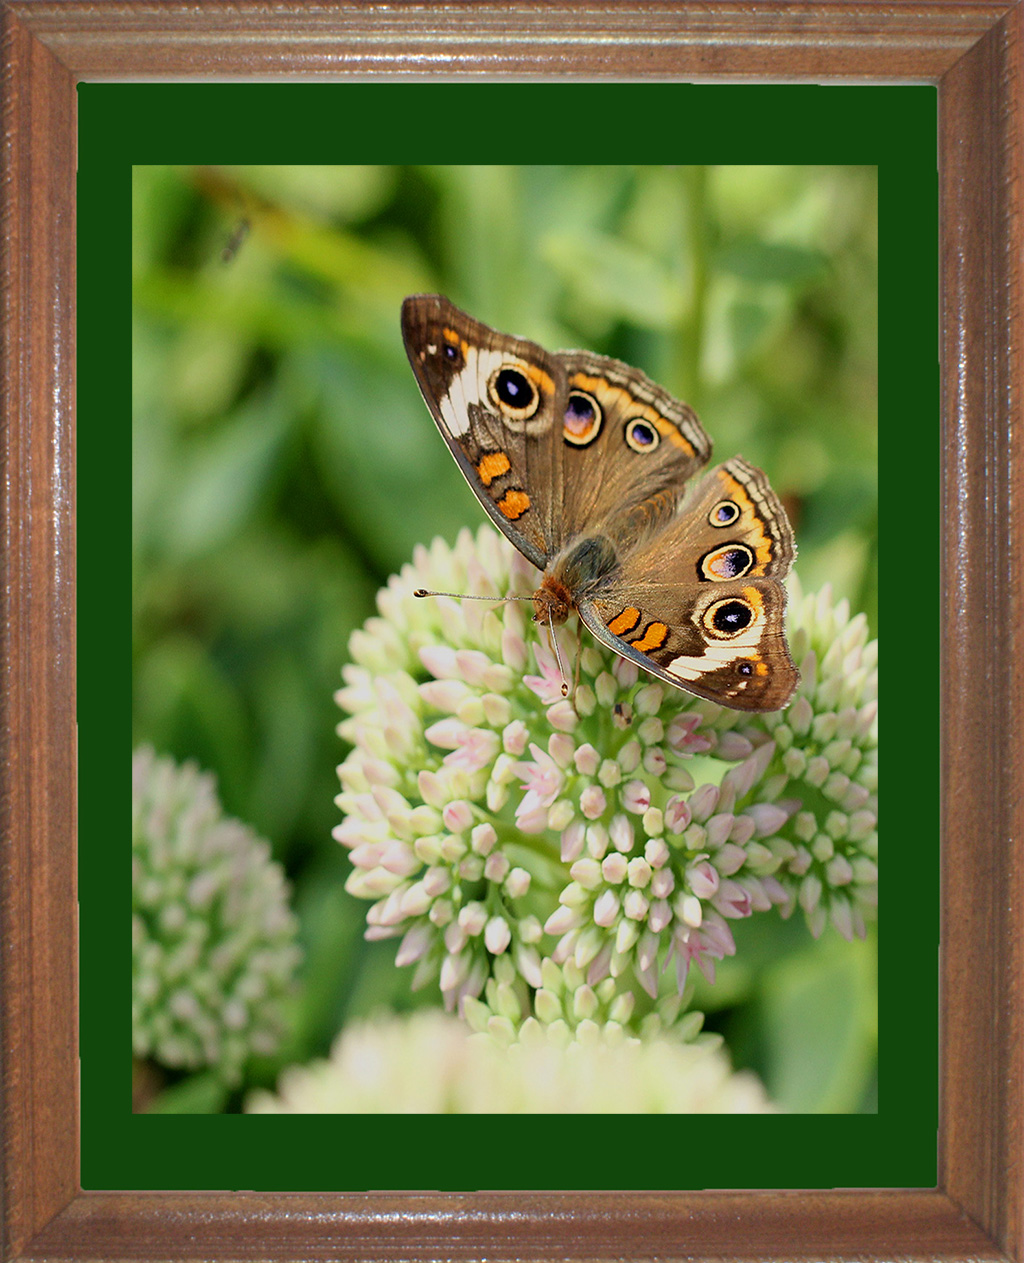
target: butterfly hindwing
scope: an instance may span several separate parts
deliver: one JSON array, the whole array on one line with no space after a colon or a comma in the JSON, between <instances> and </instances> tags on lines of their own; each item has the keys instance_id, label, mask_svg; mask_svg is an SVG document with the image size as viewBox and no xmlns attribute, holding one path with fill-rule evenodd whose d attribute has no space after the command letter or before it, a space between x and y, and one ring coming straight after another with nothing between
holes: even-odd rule
<instances>
[{"instance_id":1,"label":"butterfly hindwing","mask_svg":"<svg viewBox=\"0 0 1024 1263\"><path fill-rule=\"evenodd\" d=\"M706 474L684 501L675 519L631 552L620 555L617 568L603 588L579 602L579 613L596 637L654 673L701 696L741 709L777 709L789 701L798 679L784 635L785 590L781 582L796 552L787 516L761 470L736 457Z\"/></svg>"},{"instance_id":2,"label":"butterfly hindwing","mask_svg":"<svg viewBox=\"0 0 1024 1263\"><path fill-rule=\"evenodd\" d=\"M786 705L795 689L799 676L789 654L784 635L785 591L776 580L754 579L703 586L666 583L639 587L625 582L612 586L599 597L580 600L579 615L597 639L665 681L709 699L737 709L774 710Z\"/></svg>"}]
</instances>

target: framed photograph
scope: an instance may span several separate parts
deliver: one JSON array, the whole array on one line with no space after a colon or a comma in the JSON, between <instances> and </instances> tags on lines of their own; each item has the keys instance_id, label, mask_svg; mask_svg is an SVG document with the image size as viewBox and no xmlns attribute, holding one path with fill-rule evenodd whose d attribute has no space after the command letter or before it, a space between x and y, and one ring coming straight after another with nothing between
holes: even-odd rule
<instances>
[{"instance_id":1,"label":"framed photograph","mask_svg":"<svg viewBox=\"0 0 1024 1263\"><path fill-rule=\"evenodd\" d=\"M1012 645L1020 598L1012 564L1019 455L1022 6L970 4L882 7L483 6L407 9L120 6L5 4L4 433L3 1011L4 1258L325 1257L1024 1258L1020 1186L1010 1178L1021 1133L1020 950L1012 892L1020 880L1018 689ZM296 819L300 761L331 773L330 752L295 748L287 716L304 703L283 668L269 678L273 716L223 702L216 674L192 672L188 636L159 636L179 560L189 569L179 602L186 629L225 614L202 603L204 582L263 612L269 638L275 601L305 636L317 615L268 579L267 550L297 568L269 532L214 573L206 542L269 485L287 500L290 526L314 536L331 502L361 504L345 546L387 575L416 541L389 509L399 499L443 534L473 502L464 488L415 497L445 477L401 466L410 446L361 442L350 401L369 390L375 415L402 415L385 327L420 247L443 281L485 322L557 346L562 334L644 367L719 416L715 460L741 449L767 468L819 468L804 486L809 526L833 513L845 546L807 550L809 571L851 586L873 623L876 551L842 536L841 523L864 513L854 444L830 493L828 451L750 436L750 402L725 388L731 347L755 344L784 300L831 337L855 323L872 252L849 256L841 311L822 310L807 279L836 241L872 242L874 167L879 205L881 466L885 608L914 610L913 663L895 667L894 710L906 754L899 789L887 794L895 878L883 921L878 1082L860 1052L836 1063L812 1097L770 1080L785 1117L670 1121L599 1107L571 1123L528 1103L467 1120L386 1112L345 1118L341 1157L336 1122L271 1095L279 1068L302 1058L268 1056L233 1104L209 1080L133 1077L133 1095L159 1112L131 1115L110 1032L124 1028L117 902L104 891L118 862L106 766L119 735L117 610L123 608L121 487L127 487L125 321L114 283L132 213L154 231L133 238L135 396L186 402L143 457L165 473L177 457L169 443L224 398L247 402L213 443L183 447L189 497L152 509L163 549L156 581L132 553L133 587L150 585L133 638L145 725L198 755L218 747L202 708L162 710L160 682L175 674L220 705L225 732L252 721L282 779L216 759L226 803L242 782L262 784L260 823ZM643 265L643 250L676 207L684 224L710 224L729 285L696 304L705 359L668 354L677 273ZM639 118L703 127L709 139L670 151L684 163L711 163L716 211L749 195L782 205L801 247L758 247L742 223L697 216L703 167L666 168L655 122L629 143ZM299 409L338 408L333 449L277 428L266 365L281 348ZM324 368L304 325L335 279L363 269L365 307L331 309L329 332L343 351ZM241 361L218 319L220 277L256 296L244 315L270 352ZM571 167L544 146L488 151L486 119L543 133L546 123L581 138ZM856 940L872 865L867 851L854 877L838 865L831 924ZM349 632L366 618L355 564L330 643L308 640L309 658L337 666ZM294 211L325 197L375 232L332 241ZM566 422L567 441L595 439L607 400L591 371ZM520 203L546 224L544 257L519 254L508 172L521 173ZM284 278L297 302L278 302L258 270L269 238L296 264ZM439 980L456 1002L475 994L477 1022L497 1019L497 992L473 991L470 965ZM628 228L612 240L587 238L578 210L603 197ZM272 483L283 463L316 486L320 468L339 471L317 501ZM173 361L152 349L184 309L201 315ZM758 388L799 425L800 401L766 366ZM755 758L759 737L725 723L722 757ZM749 151L714 144L729 113L748 119ZM313 575L327 609L344 556L331 553ZM656 837L670 808L622 799L630 812ZM217 286L197 286L196 241L213 244ZM871 360L854 361L847 391L872 403ZM434 336L417 341L422 305L407 317L405 341L414 369ZM498 452L472 456L483 490L503 478ZM522 517L525 489L503 490L492 519ZM301 1119L195 1118L227 1109L304 1114ZM940 277L939 386L927 369ZM335 150L303 137L324 119L342 132ZM478 927L494 957L505 949L501 917ZM547 813L544 758L523 780ZM300 164L337 161L328 193ZM801 138L782 158L762 141L772 131ZM659 648L657 621L643 624L637 655ZM796 335L784 347L797 366L814 356ZM604 620L626 643L626 602ZM448 404L417 374L440 424ZM932 952L941 916L938 1023ZM797 908L815 930L816 898L803 892ZM940 546L926 547L940 489ZM765 162L807 162L782 180ZM132 114L147 143L124 145ZM477 329L445 307L444 328ZM341 930L316 950L349 951ZM407 232L424 205L431 232ZM365 490L384 465L394 485ZM630 448L658 441L649 424ZM745 899L777 888L736 887Z\"/></svg>"}]
</instances>

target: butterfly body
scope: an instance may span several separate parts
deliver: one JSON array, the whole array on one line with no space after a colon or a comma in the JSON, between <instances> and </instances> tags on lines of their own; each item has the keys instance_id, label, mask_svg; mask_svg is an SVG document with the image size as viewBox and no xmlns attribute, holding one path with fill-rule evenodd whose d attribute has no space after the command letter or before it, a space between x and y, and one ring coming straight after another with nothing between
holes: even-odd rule
<instances>
[{"instance_id":1,"label":"butterfly body","mask_svg":"<svg viewBox=\"0 0 1024 1263\"><path fill-rule=\"evenodd\" d=\"M785 592L781 582L796 552L786 514L762 472L738 456L692 481L710 456L711 443L692 410L637 370L616 360L581 351L551 352L477 322L439 295L419 295L404 302L401 322L409 359L431 413L478 500L504 534L544 575L533 597L537 622L559 626L574 611L599 641L667 682L727 706L751 710L774 710L788 703L799 681L784 636Z\"/></svg>"}]
</instances>

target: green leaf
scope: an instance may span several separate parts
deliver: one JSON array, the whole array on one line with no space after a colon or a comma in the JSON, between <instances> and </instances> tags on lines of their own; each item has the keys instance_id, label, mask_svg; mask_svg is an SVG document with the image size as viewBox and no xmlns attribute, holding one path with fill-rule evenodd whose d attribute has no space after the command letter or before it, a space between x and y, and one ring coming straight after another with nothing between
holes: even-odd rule
<instances>
[{"instance_id":1,"label":"green leaf","mask_svg":"<svg viewBox=\"0 0 1024 1263\"><path fill-rule=\"evenodd\" d=\"M161 1114L215 1114L224 1112L230 1090L216 1071L211 1070L191 1075L160 1093L149 1105L146 1112Z\"/></svg>"},{"instance_id":2,"label":"green leaf","mask_svg":"<svg viewBox=\"0 0 1024 1263\"><path fill-rule=\"evenodd\" d=\"M627 319L644 328L665 329L677 323L686 311L687 294L684 282L670 270L662 259L618 238L594 233L551 233L541 241L542 254L577 297L621 319Z\"/></svg>"},{"instance_id":3,"label":"green leaf","mask_svg":"<svg viewBox=\"0 0 1024 1263\"><path fill-rule=\"evenodd\" d=\"M762 1006L766 1054L765 1077L770 1096L786 1111L808 1113L851 1112L859 1107L868 1087L874 1060L877 1027L876 960L873 941L848 943L832 935L774 967L765 977Z\"/></svg>"},{"instance_id":4,"label":"green leaf","mask_svg":"<svg viewBox=\"0 0 1024 1263\"><path fill-rule=\"evenodd\" d=\"M802 284L815 276L825 268L825 256L819 251L796 245L749 239L736 242L720 250L714 259L717 269L747 281L791 285Z\"/></svg>"}]
</instances>

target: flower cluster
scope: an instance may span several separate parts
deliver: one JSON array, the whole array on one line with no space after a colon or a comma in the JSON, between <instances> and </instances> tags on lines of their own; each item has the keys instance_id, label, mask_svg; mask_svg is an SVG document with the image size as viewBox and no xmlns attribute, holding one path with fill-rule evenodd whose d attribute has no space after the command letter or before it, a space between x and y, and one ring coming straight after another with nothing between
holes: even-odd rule
<instances>
[{"instance_id":1,"label":"flower cluster","mask_svg":"<svg viewBox=\"0 0 1024 1263\"><path fill-rule=\"evenodd\" d=\"M289 989L300 955L296 940L297 923L289 908L282 869L270 859L269 846L238 821L223 816L212 778L191 764L180 766L144 747L132 757L132 1024L134 1057L149 1058L168 1068L216 1067L228 1083L236 1082L248 1055L271 1053L279 1043L283 1025L282 1000Z\"/></svg>"},{"instance_id":2,"label":"flower cluster","mask_svg":"<svg viewBox=\"0 0 1024 1263\"><path fill-rule=\"evenodd\" d=\"M256 1092L247 1100L247 1113L745 1113L773 1111L757 1078L747 1073L734 1074L716 1040L685 1044L664 1036L641 1040L590 1023L573 1038L535 1027L524 1029L518 1042L508 1048L486 1035L470 1035L462 1023L436 1010L424 1010L406 1018L391 1017L349 1026L338 1038L328 1060L286 1069L280 1076L278 1093Z\"/></svg>"},{"instance_id":3,"label":"flower cluster","mask_svg":"<svg viewBox=\"0 0 1024 1263\"><path fill-rule=\"evenodd\" d=\"M692 964L713 981L716 961L736 951L729 923L758 911L802 907L816 932L828 916L843 933L861 932L876 889L874 648L865 644L865 626L824 595L794 601L791 642L803 678L796 701L778 716L752 716L724 710L646 677L629 661L559 628L560 656L579 681L566 699L556 657L522 603L415 599L420 586L496 598L529 594L538 584L537 572L489 527L461 534L454 549L436 540L378 595L379 615L354 634L338 702L349 715L338 730L354 747L340 769L342 821L334 836L351 850L350 893L370 900L367 937L400 939L396 963L415 966L414 986L438 979L446 1004L480 1023L504 1019L512 1026L556 1012L567 1023L595 1020L635 1026L638 988L656 1000L659 1021L670 1024Z\"/></svg>"}]
</instances>

